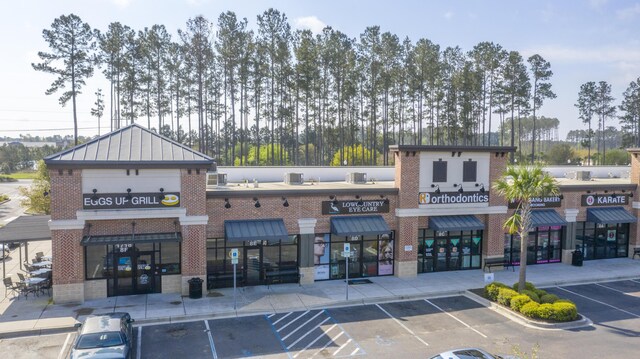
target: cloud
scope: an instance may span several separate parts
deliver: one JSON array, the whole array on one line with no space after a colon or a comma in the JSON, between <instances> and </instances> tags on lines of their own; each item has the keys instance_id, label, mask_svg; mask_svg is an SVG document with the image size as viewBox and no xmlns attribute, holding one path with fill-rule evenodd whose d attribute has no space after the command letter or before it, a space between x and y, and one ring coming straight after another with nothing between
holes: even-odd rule
<instances>
[{"instance_id":1,"label":"cloud","mask_svg":"<svg viewBox=\"0 0 640 359\"><path fill-rule=\"evenodd\" d=\"M111 0L116 6L120 8L124 8L128 7L133 0Z\"/></svg>"},{"instance_id":2,"label":"cloud","mask_svg":"<svg viewBox=\"0 0 640 359\"><path fill-rule=\"evenodd\" d=\"M635 18L640 15L640 4L636 3L635 5L630 7L619 10L616 12L617 16L620 20L630 20Z\"/></svg>"},{"instance_id":3,"label":"cloud","mask_svg":"<svg viewBox=\"0 0 640 359\"><path fill-rule=\"evenodd\" d=\"M294 20L294 27L300 29L308 29L317 34L321 33L322 31L327 25L315 16L308 16L306 17L301 17Z\"/></svg>"},{"instance_id":4,"label":"cloud","mask_svg":"<svg viewBox=\"0 0 640 359\"><path fill-rule=\"evenodd\" d=\"M589 3L590 7L597 9L604 7L608 2L608 0L590 0Z\"/></svg>"},{"instance_id":5,"label":"cloud","mask_svg":"<svg viewBox=\"0 0 640 359\"><path fill-rule=\"evenodd\" d=\"M454 14L454 12L448 11L443 14L443 17L447 20L449 20L453 18Z\"/></svg>"}]
</instances>

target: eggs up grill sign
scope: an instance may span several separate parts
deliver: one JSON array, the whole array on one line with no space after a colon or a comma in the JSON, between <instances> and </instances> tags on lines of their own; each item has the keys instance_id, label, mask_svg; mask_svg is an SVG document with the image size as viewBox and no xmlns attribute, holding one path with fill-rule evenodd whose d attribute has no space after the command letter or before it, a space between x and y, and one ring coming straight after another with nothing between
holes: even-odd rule
<instances>
[{"instance_id":1,"label":"eggs up grill sign","mask_svg":"<svg viewBox=\"0 0 640 359\"><path fill-rule=\"evenodd\" d=\"M114 194L110 193L100 194L83 194L83 209L120 209L143 208L158 208L175 207L179 206L180 200L180 192L175 193L140 193Z\"/></svg>"}]
</instances>

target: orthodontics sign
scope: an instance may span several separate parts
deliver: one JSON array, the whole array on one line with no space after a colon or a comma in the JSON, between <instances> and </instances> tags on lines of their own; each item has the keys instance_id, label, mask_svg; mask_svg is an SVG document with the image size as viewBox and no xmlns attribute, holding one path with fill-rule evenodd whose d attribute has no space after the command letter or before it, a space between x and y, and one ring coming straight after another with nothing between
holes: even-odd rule
<instances>
[{"instance_id":1,"label":"orthodontics sign","mask_svg":"<svg viewBox=\"0 0 640 359\"><path fill-rule=\"evenodd\" d=\"M172 192L170 193L157 193L115 194L111 193L99 194L83 194L83 209L93 210L98 209L121 209L144 208L159 208L178 207L180 203L180 192Z\"/></svg>"},{"instance_id":2,"label":"orthodontics sign","mask_svg":"<svg viewBox=\"0 0 640 359\"><path fill-rule=\"evenodd\" d=\"M439 193L431 192L419 192L419 204L461 204L484 203L489 203L489 192L465 192L461 193L457 192L443 192Z\"/></svg>"}]
</instances>

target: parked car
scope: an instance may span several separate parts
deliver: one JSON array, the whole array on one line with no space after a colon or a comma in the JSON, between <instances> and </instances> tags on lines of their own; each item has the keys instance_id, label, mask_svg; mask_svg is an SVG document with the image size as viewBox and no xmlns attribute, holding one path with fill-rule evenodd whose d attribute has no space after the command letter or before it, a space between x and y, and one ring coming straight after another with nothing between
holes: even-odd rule
<instances>
[{"instance_id":1,"label":"parked car","mask_svg":"<svg viewBox=\"0 0 640 359\"><path fill-rule=\"evenodd\" d=\"M116 358L129 359L132 355L132 349L133 333L132 324L135 320L130 317L129 313L120 312L96 316L90 316L85 319L83 323L77 324L78 330L78 335L72 347L70 355L70 359L87 358Z\"/></svg>"},{"instance_id":2,"label":"parked car","mask_svg":"<svg viewBox=\"0 0 640 359\"><path fill-rule=\"evenodd\" d=\"M10 256L10 248L8 245L4 244L0 244L0 259L2 259Z\"/></svg>"},{"instance_id":3,"label":"parked car","mask_svg":"<svg viewBox=\"0 0 640 359\"><path fill-rule=\"evenodd\" d=\"M482 349L478 348L463 348L459 349L455 349L441 353L437 355L430 358L431 359L519 359L514 356L507 356L501 355L491 354Z\"/></svg>"}]
</instances>

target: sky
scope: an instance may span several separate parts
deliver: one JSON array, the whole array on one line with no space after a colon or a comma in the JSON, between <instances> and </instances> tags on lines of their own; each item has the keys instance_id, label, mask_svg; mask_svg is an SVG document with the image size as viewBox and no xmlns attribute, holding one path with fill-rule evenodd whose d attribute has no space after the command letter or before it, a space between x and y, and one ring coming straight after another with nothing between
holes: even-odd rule
<instances>
[{"instance_id":1,"label":"sky","mask_svg":"<svg viewBox=\"0 0 640 359\"><path fill-rule=\"evenodd\" d=\"M537 114L560 119L559 138L564 140L568 131L587 128L579 119L575 106L580 85L589 81L606 81L612 85L612 94L618 105L630 82L640 78L640 0L474 0L279 0L23 0L3 2L0 24L0 137L18 137L22 134L38 135L73 134L73 120L71 102L65 107L58 104L59 93L45 95L56 75L35 71L30 64L41 61L36 53L49 50L42 36L42 29L49 29L55 18L73 13L94 28L105 31L111 22L119 22L138 31L156 24L163 24L177 42L177 29L183 29L190 18L202 15L215 24L221 12L232 11L240 18L247 18L250 29L256 29L257 16L272 7L286 15L293 29L307 28L317 33L327 25L356 39L369 26L380 26L382 32L388 31L403 39L407 36L413 43L422 38L428 39L444 48L458 46L466 53L480 42L487 41L499 44L505 49L518 51L526 58L537 53L550 62L553 73L551 84L558 98L547 100ZM97 118L90 116L98 87L108 94L108 84L98 68L78 99L79 135L93 136L98 134ZM102 118L100 134L108 132L108 120Z\"/></svg>"}]
</instances>

